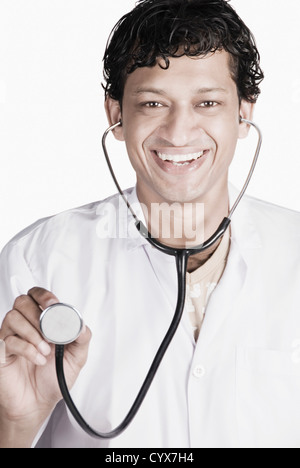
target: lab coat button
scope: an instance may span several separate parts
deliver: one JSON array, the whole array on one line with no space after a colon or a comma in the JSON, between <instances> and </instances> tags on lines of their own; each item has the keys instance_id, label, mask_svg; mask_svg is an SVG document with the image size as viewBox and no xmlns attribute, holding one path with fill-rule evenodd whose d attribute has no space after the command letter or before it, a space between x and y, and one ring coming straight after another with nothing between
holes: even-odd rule
<instances>
[{"instance_id":1,"label":"lab coat button","mask_svg":"<svg viewBox=\"0 0 300 468\"><path fill-rule=\"evenodd\" d=\"M205 374L205 368L203 366L199 365L198 365L194 368L193 372L193 376L198 379L202 378Z\"/></svg>"}]
</instances>

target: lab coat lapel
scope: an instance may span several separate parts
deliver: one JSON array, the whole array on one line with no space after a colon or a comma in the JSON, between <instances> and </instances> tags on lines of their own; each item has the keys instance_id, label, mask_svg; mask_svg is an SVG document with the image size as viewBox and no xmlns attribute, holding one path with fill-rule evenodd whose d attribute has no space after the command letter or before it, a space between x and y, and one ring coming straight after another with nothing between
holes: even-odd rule
<instances>
[{"instance_id":1,"label":"lab coat lapel","mask_svg":"<svg viewBox=\"0 0 300 468\"><path fill-rule=\"evenodd\" d=\"M228 259L226 268L220 282L211 296L206 309L205 319L203 323L198 341L198 345L207 349L207 347L219 332L227 317L231 313L243 287L247 273L247 265L241 256L236 244L232 242L230 253Z\"/></svg>"},{"instance_id":2,"label":"lab coat lapel","mask_svg":"<svg viewBox=\"0 0 300 468\"><path fill-rule=\"evenodd\" d=\"M207 347L220 331L228 316L233 313L238 304L243 290L247 281L247 276L252 267L256 264L257 258L260 254L261 242L259 235L255 227L255 223L253 218L247 207L247 202L243 200L234 214L231 226L231 245L226 267L223 275L218 285L211 296L207 306L205 318L198 341L198 347ZM230 193L231 203L236 197L237 191L230 186Z\"/></svg>"},{"instance_id":3,"label":"lab coat lapel","mask_svg":"<svg viewBox=\"0 0 300 468\"><path fill-rule=\"evenodd\" d=\"M165 311L169 320L171 320L175 309L177 298L177 278L175 257L164 254L149 244L149 243L145 238L140 235L136 228L134 220L128 209L122 199L123 205L123 223L126 223L128 234L127 244L129 249L132 250L139 248L143 248L152 268L157 281L157 285L162 296L167 302L169 306ZM146 225L144 214L138 199L137 194L136 187L127 194L126 195L131 206L134 210L138 218Z\"/></svg>"}]
</instances>

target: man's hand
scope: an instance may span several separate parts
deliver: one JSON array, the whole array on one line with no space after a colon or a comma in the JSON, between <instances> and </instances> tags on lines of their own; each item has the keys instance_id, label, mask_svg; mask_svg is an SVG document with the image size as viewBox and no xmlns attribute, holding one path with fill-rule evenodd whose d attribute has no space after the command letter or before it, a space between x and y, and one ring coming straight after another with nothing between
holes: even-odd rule
<instances>
[{"instance_id":1,"label":"man's hand","mask_svg":"<svg viewBox=\"0 0 300 468\"><path fill-rule=\"evenodd\" d=\"M5 317L0 330L0 346L2 350L2 356L0 364L0 447L30 447L35 436L43 423L61 398L55 371L55 346L44 341L39 329L39 320L42 310L60 301L50 292L41 288L33 288L25 295L21 296L16 299L12 309ZM76 341L65 347L64 364L66 379L70 389L73 385L86 361L91 334L89 328L85 327Z\"/></svg>"}]
</instances>

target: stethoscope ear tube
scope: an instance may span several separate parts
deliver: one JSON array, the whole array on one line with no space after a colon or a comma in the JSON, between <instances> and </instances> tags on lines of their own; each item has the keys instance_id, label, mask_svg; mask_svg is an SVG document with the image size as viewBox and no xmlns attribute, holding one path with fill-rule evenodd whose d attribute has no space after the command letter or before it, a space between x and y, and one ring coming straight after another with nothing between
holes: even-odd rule
<instances>
[{"instance_id":1,"label":"stethoscope ear tube","mask_svg":"<svg viewBox=\"0 0 300 468\"><path fill-rule=\"evenodd\" d=\"M206 250L217 242L224 234L231 223L231 218L225 217L219 226L214 234L206 241L202 244L188 249L173 248L163 244L153 237L142 222L138 220L135 224L137 229L144 238L148 240L148 242L158 250L165 254L177 257L179 252L186 253L187 257L198 254Z\"/></svg>"},{"instance_id":2,"label":"stethoscope ear tube","mask_svg":"<svg viewBox=\"0 0 300 468\"><path fill-rule=\"evenodd\" d=\"M240 123L244 123L251 126L256 130L258 137L257 145L250 169L245 182L240 192L230 210L227 218L225 218L211 238L207 240L204 244L191 249L190 255L193 255L202 252L208 248L222 236L225 231L221 232L225 225L225 230L228 228L233 214L238 206L246 191L252 178L259 156L262 144L262 133L258 125L251 121L240 117ZM104 133L102 139L102 146L105 158L111 175L117 189L135 220L136 227L143 237L145 237L149 242L151 244L159 250L169 255L175 256L178 250L160 243L157 239L153 238L139 218L137 216L120 186L114 172L106 146L106 139L109 133L122 124L122 121L120 121L108 128Z\"/></svg>"}]
</instances>

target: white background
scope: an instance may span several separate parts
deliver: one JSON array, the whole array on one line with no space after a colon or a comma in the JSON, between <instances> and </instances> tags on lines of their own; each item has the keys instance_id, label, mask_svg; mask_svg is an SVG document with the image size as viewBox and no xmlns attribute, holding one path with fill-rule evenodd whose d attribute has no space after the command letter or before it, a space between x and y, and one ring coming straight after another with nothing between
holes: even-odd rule
<instances>
[{"instance_id":1,"label":"white background","mask_svg":"<svg viewBox=\"0 0 300 468\"><path fill-rule=\"evenodd\" d=\"M100 0L0 0L0 214L1 218L0 249L16 233L37 219L105 197L115 192L103 159L101 148L101 136L107 125L103 108L102 73L102 60L107 38L113 26L122 15L134 7L134 0L111 0L107 3ZM260 161L253 181L249 189L250 194L296 210L300 210L300 160L299 156L300 138L300 120L298 110L300 103L299 0L233 0L232 4L253 32L256 38L266 76L254 118L263 130L264 142ZM239 147L232 174L232 181L240 187L255 146L255 140L253 135ZM110 147L122 174L121 181L124 187L134 185L134 175L130 169L123 146L110 139Z\"/></svg>"}]
</instances>

